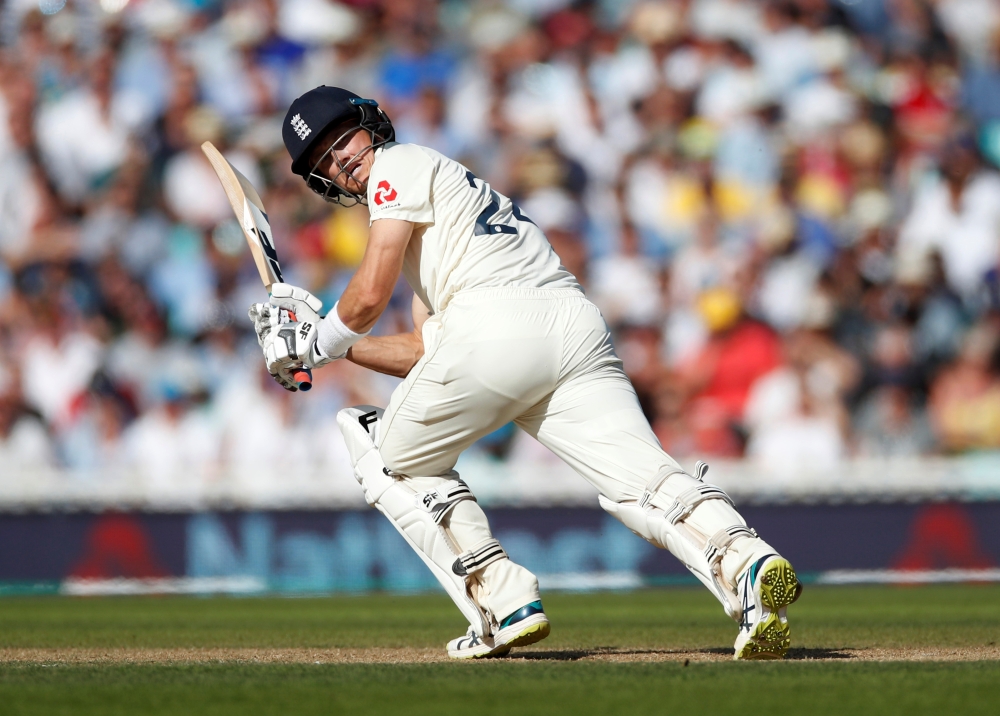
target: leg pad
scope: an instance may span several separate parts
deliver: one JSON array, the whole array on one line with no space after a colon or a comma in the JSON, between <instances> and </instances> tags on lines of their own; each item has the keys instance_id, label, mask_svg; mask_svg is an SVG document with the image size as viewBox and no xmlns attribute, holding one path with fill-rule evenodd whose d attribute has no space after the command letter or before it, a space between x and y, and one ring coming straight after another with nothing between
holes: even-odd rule
<instances>
[{"instance_id":1,"label":"leg pad","mask_svg":"<svg viewBox=\"0 0 1000 716\"><path fill-rule=\"evenodd\" d=\"M678 467L666 468L650 481L638 499L615 502L601 495L599 501L602 507L641 537L661 548L668 549L718 597L728 615L738 620L741 609L735 590L723 577L721 566L722 559L735 541L745 537L756 537L756 533L746 525L736 510L730 497L720 488L702 481L708 465L698 463L695 478Z\"/></svg>"}]
</instances>

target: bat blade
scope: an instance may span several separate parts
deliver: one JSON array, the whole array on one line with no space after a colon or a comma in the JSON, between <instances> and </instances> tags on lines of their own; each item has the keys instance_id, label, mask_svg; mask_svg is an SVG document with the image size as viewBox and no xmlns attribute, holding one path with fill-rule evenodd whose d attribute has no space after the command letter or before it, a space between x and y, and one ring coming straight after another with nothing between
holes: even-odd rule
<instances>
[{"instance_id":1,"label":"bat blade","mask_svg":"<svg viewBox=\"0 0 1000 716\"><path fill-rule=\"evenodd\" d=\"M206 141L201 146L203 152L210 162L222 185L235 216L240 225L249 246L261 279L268 291L274 283L282 281L281 271L273 241L273 234L260 196L252 185L211 143Z\"/></svg>"},{"instance_id":2,"label":"bat blade","mask_svg":"<svg viewBox=\"0 0 1000 716\"><path fill-rule=\"evenodd\" d=\"M200 147L212 166L223 187L231 207L248 243L262 282L269 293L273 284L283 280L271 229L261 198L249 180L226 159L211 142L206 141ZM293 372L292 377L303 392L312 388L312 374L307 368Z\"/></svg>"}]
</instances>

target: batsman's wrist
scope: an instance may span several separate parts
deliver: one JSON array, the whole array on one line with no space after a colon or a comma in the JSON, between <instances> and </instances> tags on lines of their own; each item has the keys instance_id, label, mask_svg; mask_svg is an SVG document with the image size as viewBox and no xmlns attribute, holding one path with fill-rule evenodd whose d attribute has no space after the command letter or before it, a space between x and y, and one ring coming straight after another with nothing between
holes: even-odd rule
<instances>
[{"instance_id":1,"label":"batsman's wrist","mask_svg":"<svg viewBox=\"0 0 1000 716\"><path fill-rule=\"evenodd\" d=\"M349 348L362 338L368 335L369 331L362 333L357 333L350 329L340 318L337 311L338 302L329 313L319 323L317 340L318 346L324 354L333 358L340 358L344 356Z\"/></svg>"}]
</instances>

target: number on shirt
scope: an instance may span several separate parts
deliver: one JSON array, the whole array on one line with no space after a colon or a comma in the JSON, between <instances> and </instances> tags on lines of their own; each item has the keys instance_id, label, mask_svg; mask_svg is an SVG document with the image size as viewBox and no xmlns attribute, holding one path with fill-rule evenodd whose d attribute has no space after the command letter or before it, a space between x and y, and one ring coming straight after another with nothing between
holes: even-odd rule
<instances>
[{"instance_id":1,"label":"number on shirt","mask_svg":"<svg viewBox=\"0 0 1000 716\"><path fill-rule=\"evenodd\" d=\"M495 234L517 234L517 228L503 223L491 223L491 219L499 212L499 197L496 192L491 190L492 201L477 217L474 235ZM513 214L516 220L534 224L527 216L522 213L517 205L511 200ZM471 171L466 171L466 178L473 189L477 188L475 182L476 178Z\"/></svg>"}]
</instances>

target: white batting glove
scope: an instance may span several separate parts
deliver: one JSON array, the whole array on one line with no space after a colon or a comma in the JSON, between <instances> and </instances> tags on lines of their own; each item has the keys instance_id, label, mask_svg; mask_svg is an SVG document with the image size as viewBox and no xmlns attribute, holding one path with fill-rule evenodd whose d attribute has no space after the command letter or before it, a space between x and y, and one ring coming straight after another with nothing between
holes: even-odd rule
<instances>
[{"instance_id":1,"label":"white batting glove","mask_svg":"<svg viewBox=\"0 0 1000 716\"><path fill-rule=\"evenodd\" d=\"M321 320L319 312L322 308L322 302L308 291L287 284L277 283L272 285L272 303L253 303L249 310L249 316L254 325L259 345L263 346L264 340L268 333L278 325L292 321L305 321L318 324Z\"/></svg>"},{"instance_id":2,"label":"white batting glove","mask_svg":"<svg viewBox=\"0 0 1000 716\"><path fill-rule=\"evenodd\" d=\"M314 324L318 332L310 348L312 354L323 357L324 362L313 365L304 357L305 364L311 368L333 360L344 358L351 346L370 332L358 333L349 328L340 318L337 312L337 303L326 317L321 318L319 312L322 307L322 302L304 289L282 283L276 283L271 286L271 305L287 311L294 315L296 321Z\"/></svg>"},{"instance_id":3,"label":"white batting glove","mask_svg":"<svg viewBox=\"0 0 1000 716\"><path fill-rule=\"evenodd\" d=\"M271 286L270 315L279 314L277 331L271 330L272 339L269 343L266 338L262 344L269 371L273 373L291 362L311 368L317 368L330 362L333 358L327 355L318 344L319 326L322 321L320 314L323 302L304 289L284 283L276 283Z\"/></svg>"},{"instance_id":4,"label":"white batting glove","mask_svg":"<svg viewBox=\"0 0 1000 716\"><path fill-rule=\"evenodd\" d=\"M253 324L258 343L262 348L263 346L265 337L282 321L280 310L273 310L273 307L268 303L255 303L250 306L248 313L249 317ZM284 317L284 323L289 320L286 313Z\"/></svg>"},{"instance_id":5,"label":"white batting glove","mask_svg":"<svg viewBox=\"0 0 1000 716\"><path fill-rule=\"evenodd\" d=\"M271 286L270 297L270 305L286 310L295 315L293 320L318 324L321 319L320 312L323 307L322 301L306 290L289 284L281 283L276 283Z\"/></svg>"},{"instance_id":6,"label":"white batting glove","mask_svg":"<svg viewBox=\"0 0 1000 716\"><path fill-rule=\"evenodd\" d=\"M282 325L292 323L288 310L277 308L268 303L254 303L249 310L249 317L253 323L259 344L265 352L265 361L267 361L265 342L269 343L273 338L272 334ZM298 383L293 377L294 373L303 367L301 361L290 361L284 364L268 365L268 371L272 378L285 389L294 392L298 391Z\"/></svg>"},{"instance_id":7,"label":"white batting glove","mask_svg":"<svg viewBox=\"0 0 1000 716\"><path fill-rule=\"evenodd\" d=\"M272 298L278 299L273 303L254 303L249 310L249 316L254 325L255 334L262 349L269 374L285 389L294 392L298 390L298 385L292 375L304 366L312 368L321 366L331 361L318 346L315 339L317 326L321 320L319 313L322 308L322 302L306 290L286 284L280 283L272 285Z\"/></svg>"},{"instance_id":8,"label":"white batting glove","mask_svg":"<svg viewBox=\"0 0 1000 716\"><path fill-rule=\"evenodd\" d=\"M321 319L318 315L323 303L303 289L282 283L276 283L271 286L271 304L294 313L298 321L307 321L316 324L319 332L317 338L316 351L330 359L340 359L345 357L350 347L370 332L358 333L349 328L340 318L337 312L337 304L327 316Z\"/></svg>"},{"instance_id":9,"label":"white batting glove","mask_svg":"<svg viewBox=\"0 0 1000 716\"><path fill-rule=\"evenodd\" d=\"M297 381L293 377L296 370L302 370L301 366L288 365L279 368L274 372L269 372L272 378L284 389L291 392L296 392L299 390Z\"/></svg>"},{"instance_id":10,"label":"white batting glove","mask_svg":"<svg viewBox=\"0 0 1000 716\"><path fill-rule=\"evenodd\" d=\"M318 344L318 323L311 321L291 321L280 324L265 336L262 347L268 370L272 375L288 367L298 368L303 366L313 369L326 365L334 359L322 352Z\"/></svg>"},{"instance_id":11,"label":"white batting glove","mask_svg":"<svg viewBox=\"0 0 1000 716\"><path fill-rule=\"evenodd\" d=\"M307 321L311 323L319 323L321 319L319 313L323 308L323 302L304 289L284 283L276 283L271 286L271 303L256 303L251 306L249 314L257 337L257 343L264 347L264 338L275 326L290 321Z\"/></svg>"}]
</instances>

